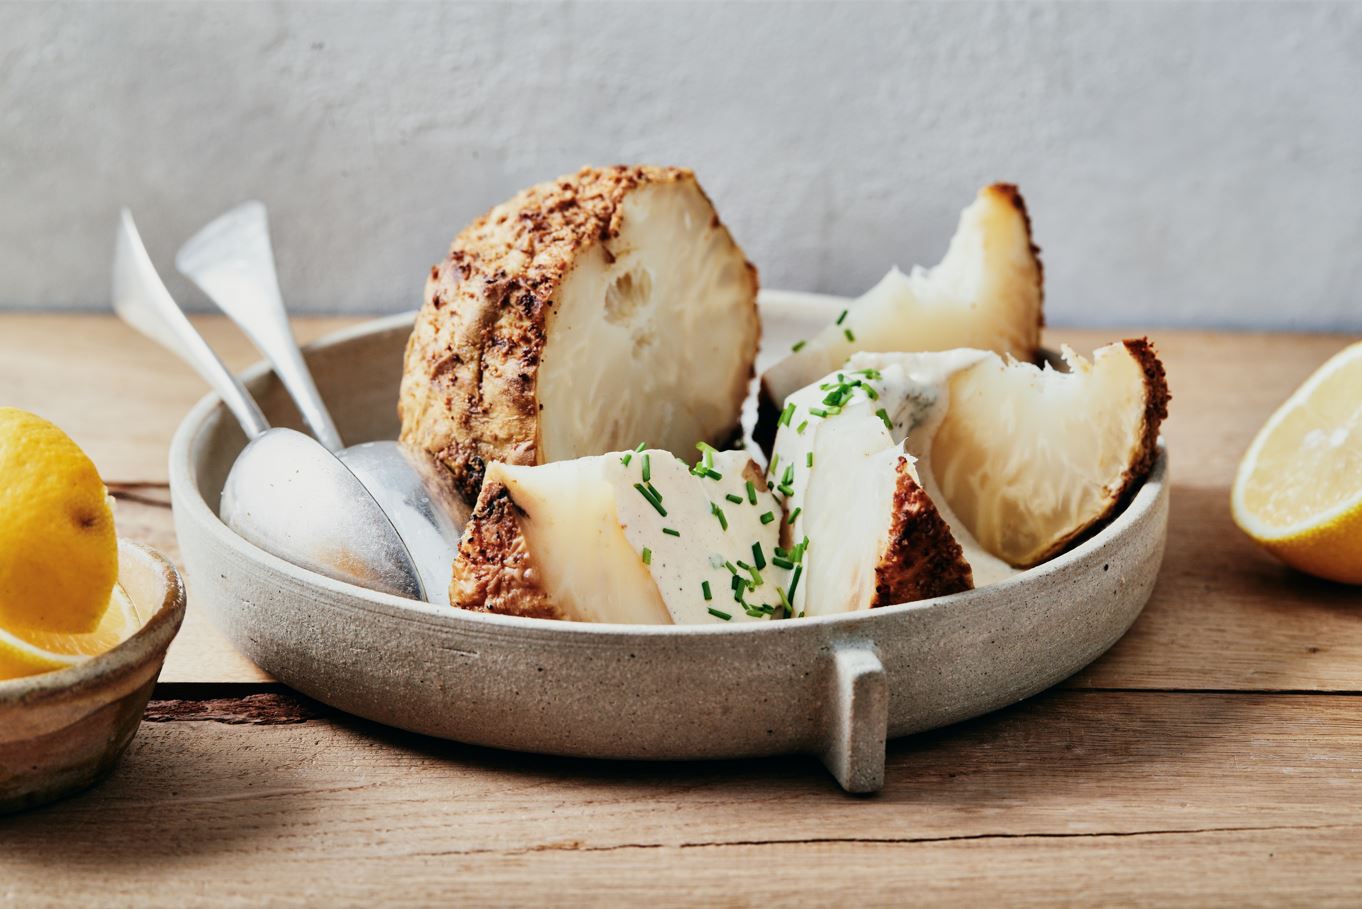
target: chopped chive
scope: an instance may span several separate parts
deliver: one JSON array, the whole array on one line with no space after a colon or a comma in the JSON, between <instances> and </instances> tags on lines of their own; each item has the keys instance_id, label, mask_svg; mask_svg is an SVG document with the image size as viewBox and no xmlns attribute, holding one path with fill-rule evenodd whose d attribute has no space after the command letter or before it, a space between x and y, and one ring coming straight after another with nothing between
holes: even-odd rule
<instances>
[{"instance_id":1,"label":"chopped chive","mask_svg":"<svg viewBox=\"0 0 1362 909\"><path fill-rule=\"evenodd\" d=\"M802 564L795 567L791 578L791 582L787 594L791 601L793 600L802 572L803 565Z\"/></svg>"},{"instance_id":2,"label":"chopped chive","mask_svg":"<svg viewBox=\"0 0 1362 909\"><path fill-rule=\"evenodd\" d=\"M879 396L878 392L871 386L867 384L861 384L861 386L867 395L871 400L878 400Z\"/></svg>"},{"instance_id":3,"label":"chopped chive","mask_svg":"<svg viewBox=\"0 0 1362 909\"><path fill-rule=\"evenodd\" d=\"M802 510L802 507L796 507L790 515L787 521L787 524L792 526Z\"/></svg>"},{"instance_id":4,"label":"chopped chive","mask_svg":"<svg viewBox=\"0 0 1362 909\"><path fill-rule=\"evenodd\" d=\"M631 461L633 453L629 452L624 455L621 459L621 463L625 466L629 465Z\"/></svg>"},{"instance_id":5,"label":"chopped chive","mask_svg":"<svg viewBox=\"0 0 1362 909\"><path fill-rule=\"evenodd\" d=\"M712 594L709 582L704 580L702 583L702 590L705 601L712 601Z\"/></svg>"},{"instance_id":6,"label":"chopped chive","mask_svg":"<svg viewBox=\"0 0 1362 909\"><path fill-rule=\"evenodd\" d=\"M708 613L725 621L730 621L732 618L731 614L722 611L711 607L707 609Z\"/></svg>"},{"instance_id":7,"label":"chopped chive","mask_svg":"<svg viewBox=\"0 0 1362 909\"><path fill-rule=\"evenodd\" d=\"M650 487L645 487L639 483L635 483L634 487L654 508L661 516L667 516L667 512L661 503L660 497L654 498L657 494L655 490L650 491Z\"/></svg>"},{"instance_id":8,"label":"chopped chive","mask_svg":"<svg viewBox=\"0 0 1362 909\"><path fill-rule=\"evenodd\" d=\"M769 511L764 513L760 516L760 520L763 525L769 524L775 520L775 515Z\"/></svg>"},{"instance_id":9,"label":"chopped chive","mask_svg":"<svg viewBox=\"0 0 1362 909\"><path fill-rule=\"evenodd\" d=\"M889 417L885 408L882 407L876 410L876 416L880 418L886 427L888 429L892 431L893 425Z\"/></svg>"},{"instance_id":10,"label":"chopped chive","mask_svg":"<svg viewBox=\"0 0 1362 909\"><path fill-rule=\"evenodd\" d=\"M779 461L779 454L774 454L766 472L768 475L772 475L776 468Z\"/></svg>"},{"instance_id":11,"label":"chopped chive","mask_svg":"<svg viewBox=\"0 0 1362 909\"><path fill-rule=\"evenodd\" d=\"M735 504L742 504L744 500L740 496L730 493L725 495L725 498L729 501Z\"/></svg>"},{"instance_id":12,"label":"chopped chive","mask_svg":"<svg viewBox=\"0 0 1362 909\"><path fill-rule=\"evenodd\" d=\"M794 343L791 348L792 352L798 352L806 345L807 341L801 340Z\"/></svg>"},{"instance_id":13,"label":"chopped chive","mask_svg":"<svg viewBox=\"0 0 1362 909\"><path fill-rule=\"evenodd\" d=\"M843 332L845 337L848 342L855 343L855 336L850 328L845 328Z\"/></svg>"},{"instance_id":14,"label":"chopped chive","mask_svg":"<svg viewBox=\"0 0 1362 909\"><path fill-rule=\"evenodd\" d=\"M778 421L778 425L785 426L789 425L795 410L795 404L792 402L786 404L782 412Z\"/></svg>"},{"instance_id":15,"label":"chopped chive","mask_svg":"<svg viewBox=\"0 0 1362 909\"><path fill-rule=\"evenodd\" d=\"M643 452L646 447L646 442L640 442L633 451L639 453Z\"/></svg>"},{"instance_id":16,"label":"chopped chive","mask_svg":"<svg viewBox=\"0 0 1362 909\"><path fill-rule=\"evenodd\" d=\"M664 527L662 530L663 533L669 535L676 537L680 537L680 531L676 529L668 527Z\"/></svg>"},{"instance_id":17,"label":"chopped chive","mask_svg":"<svg viewBox=\"0 0 1362 909\"><path fill-rule=\"evenodd\" d=\"M719 522L723 531L727 531L728 527L728 523L726 517L721 508L715 504L711 504L712 512Z\"/></svg>"},{"instance_id":18,"label":"chopped chive","mask_svg":"<svg viewBox=\"0 0 1362 909\"><path fill-rule=\"evenodd\" d=\"M652 496L660 503L663 501L663 496L658 489L649 482L644 484Z\"/></svg>"},{"instance_id":19,"label":"chopped chive","mask_svg":"<svg viewBox=\"0 0 1362 909\"><path fill-rule=\"evenodd\" d=\"M779 546L774 546L774 552L776 556L784 558L789 558L789 552Z\"/></svg>"},{"instance_id":20,"label":"chopped chive","mask_svg":"<svg viewBox=\"0 0 1362 909\"><path fill-rule=\"evenodd\" d=\"M781 605L787 613L793 614L793 609L789 601L788 596L784 588L777 586L776 589Z\"/></svg>"},{"instance_id":21,"label":"chopped chive","mask_svg":"<svg viewBox=\"0 0 1362 909\"><path fill-rule=\"evenodd\" d=\"M747 580L739 575L735 575L731 577L730 586L732 591L740 590L746 587Z\"/></svg>"},{"instance_id":22,"label":"chopped chive","mask_svg":"<svg viewBox=\"0 0 1362 909\"><path fill-rule=\"evenodd\" d=\"M722 480L723 476L722 474L704 465L698 465L690 471L694 476L716 480Z\"/></svg>"},{"instance_id":23,"label":"chopped chive","mask_svg":"<svg viewBox=\"0 0 1362 909\"><path fill-rule=\"evenodd\" d=\"M757 495L755 486L753 481L746 481L746 490L748 502L753 505L757 505Z\"/></svg>"},{"instance_id":24,"label":"chopped chive","mask_svg":"<svg viewBox=\"0 0 1362 909\"><path fill-rule=\"evenodd\" d=\"M791 485L783 483L777 486L777 490L784 496L787 498L792 497L795 493Z\"/></svg>"},{"instance_id":25,"label":"chopped chive","mask_svg":"<svg viewBox=\"0 0 1362 909\"><path fill-rule=\"evenodd\" d=\"M810 408L810 414L814 416L823 417L827 417L829 413L825 410L820 408Z\"/></svg>"},{"instance_id":26,"label":"chopped chive","mask_svg":"<svg viewBox=\"0 0 1362 909\"><path fill-rule=\"evenodd\" d=\"M806 453L806 467L811 468L813 467L814 459L814 455L812 449Z\"/></svg>"},{"instance_id":27,"label":"chopped chive","mask_svg":"<svg viewBox=\"0 0 1362 909\"><path fill-rule=\"evenodd\" d=\"M736 575L738 572L737 568L729 561L725 560L722 564L733 574Z\"/></svg>"},{"instance_id":28,"label":"chopped chive","mask_svg":"<svg viewBox=\"0 0 1362 909\"><path fill-rule=\"evenodd\" d=\"M644 453L642 459L642 480L647 484L650 480L650 456L648 453Z\"/></svg>"},{"instance_id":29,"label":"chopped chive","mask_svg":"<svg viewBox=\"0 0 1362 909\"><path fill-rule=\"evenodd\" d=\"M760 542L759 541L752 544L752 552L756 569L762 569L766 567L767 562L763 553Z\"/></svg>"},{"instance_id":30,"label":"chopped chive","mask_svg":"<svg viewBox=\"0 0 1362 909\"><path fill-rule=\"evenodd\" d=\"M642 551L642 560L643 564L647 565L651 564L651 551L648 547L644 547Z\"/></svg>"},{"instance_id":31,"label":"chopped chive","mask_svg":"<svg viewBox=\"0 0 1362 909\"><path fill-rule=\"evenodd\" d=\"M834 324L841 325L844 321L849 312L849 309L844 309L840 314Z\"/></svg>"},{"instance_id":32,"label":"chopped chive","mask_svg":"<svg viewBox=\"0 0 1362 909\"><path fill-rule=\"evenodd\" d=\"M747 569L752 578L752 586L754 587L763 585L763 579L757 568L754 566L748 566Z\"/></svg>"},{"instance_id":33,"label":"chopped chive","mask_svg":"<svg viewBox=\"0 0 1362 909\"><path fill-rule=\"evenodd\" d=\"M786 467L781 480L782 485L787 485L792 484L794 476L794 467L792 463Z\"/></svg>"},{"instance_id":34,"label":"chopped chive","mask_svg":"<svg viewBox=\"0 0 1362 909\"><path fill-rule=\"evenodd\" d=\"M795 567L795 563L784 557L778 555L772 557L771 562L775 565L786 570L791 570Z\"/></svg>"},{"instance_id":35,"label":"chopped chive","mask_svg":"<svg viewBox=\"0 0 1362 909\"><path fill-rule=\"evenodd\" d=\"M802 435L806 429L809 421L805 420L800 423L796 429L797 434Z\"/></svg>"}]
</instances>

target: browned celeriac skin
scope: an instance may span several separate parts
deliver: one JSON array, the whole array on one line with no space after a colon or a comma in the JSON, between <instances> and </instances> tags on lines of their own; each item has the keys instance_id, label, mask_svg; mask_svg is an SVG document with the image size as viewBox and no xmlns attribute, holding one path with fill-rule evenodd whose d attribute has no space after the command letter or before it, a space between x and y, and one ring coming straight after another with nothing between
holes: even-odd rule
<instances>
[{"instance_id":1,"label":"browned celeriac skin","mask_svg":"<svg viewBox=\"0 0 1362 909\"><path fill-rule=\"evenodd\" d=\"M875 591L870 603L871 608L908 602L961 592L973 588L972 572L961 547L930 497L913 478L906 458L900 456L897 466L897 481L889 542L875 571Z\"/></svg>"},{"instance_id":2,"label":"browned celeriac skin","mask_svg":"<svg viewBox=\"0 0 1362 909\"><path fill-rule=\"evenodd\" d=\"M422 307L406 350L399 405L403 441L429 453L449 468L461 493L470 503L476 499L488 461L530 465L544 461L540 431L541 403L537 385L542 356L551 334L558 293L587 252L600 248L607 263L615 260L625 201L642 188L689 183L704 197L689 169L619 165L600 169L593 168L528 188L474 222L456 238L447 257L431 270ZM742 258L750 285L750 348L730 352L748 363L747 373L731 388L713 387L712 394L731 397L732 421L703 440L720 447L735 434L757 344L756 270ZM710 206L712 220L698 229L718 231L740 258L741 254ZM600 453L582 451L569 456Z\"/></svg>"},{"instance_id":3,"label":"browned celeriac skin","mask_svg":"<svg viewBox=\"0 0 1362 909\"><path fill-rule=\"evenodd\" d=\"M535 564L520 524L523 514L504 485L498 482L490 482L482 487L472 518L466 527L453 568L450 595L451 606L476 611L549 619L563 619L561 611L542 587L542 574Z\"/></svg>"}]
</instances>

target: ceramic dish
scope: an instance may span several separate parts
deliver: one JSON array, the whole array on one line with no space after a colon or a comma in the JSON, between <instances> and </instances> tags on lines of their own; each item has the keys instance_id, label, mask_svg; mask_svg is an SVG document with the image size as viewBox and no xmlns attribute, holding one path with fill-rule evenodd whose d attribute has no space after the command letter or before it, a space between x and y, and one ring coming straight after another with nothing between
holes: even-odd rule
<instances>
[{"instance_id":1,"label":"ceramic dish","mask_svg":"<svg viewBox=\"0 0 1362 909\"><path fill-rule=\"evenodd\" d=\"M143 624L139 631L113 649L71 668L20 679L0 681L0 814L29 808L88 787L106 775L134 736L160 671L168 647L180 627L185 611L185 591L176 569L159 554L143 546L119 540L119 580Z\"/></svg>"},{"instance_id":2,"label":"ceramic dish","mask_svg":"<svg viewBox=\"0 0 1362 909\"><path fill-rule=\"evenodd\" d=\"M211 396L190 412L173 441L170 466L176 528L196 596L237 647L275 677L322 702L381 723L462 742L549 754L624 759L704 759L804 752L818 754L848 791L872 791L882 786L885 740L974 717L1041 691L1082 668L1114 644L1132 623L1150 595L1162 558L1169 509L1163 448L1150 476L1115 521L1076 549L1001 584L947 597L846 615L734 626L633 626L555 622L437 608L336 582L293 566L248 544L217 519L218 490L244 440L234 422ZM307 359L348 443L395 436L397 389L411 314L364 325L309 347ZM767 292L761 297L766 349L781 352L845 303L833 298ZM300 426L273 375L258 366L246 376L271 421Z\"/></svg>"}]
</instances>

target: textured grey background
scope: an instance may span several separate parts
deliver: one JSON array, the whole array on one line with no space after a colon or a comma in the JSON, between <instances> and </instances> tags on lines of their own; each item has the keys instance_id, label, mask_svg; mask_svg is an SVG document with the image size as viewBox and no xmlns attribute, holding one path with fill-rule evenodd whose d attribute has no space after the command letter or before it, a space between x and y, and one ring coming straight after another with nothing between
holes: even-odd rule
<instances>
[{"instance_id":1,"label":"textured grey background","mask_svg":"<svg viewBox=\"0 0 1362 909\"><path fill-rule=\"evenodd\" d=\"M243 4L135 3L0 5L0 308L103 308L116 206L131 205L159 262L168 268L175 245L218 211L251 196L270 204L287 300L295 311L383 311L417 306L424 275L462 224L519 187L594 162L678 163L694 167L770 287L859 293L892 264L932 263L941 255L958 210L985 180L1016 180L1030 201L1047 268L1050 321L1362 329L1362 4L1103 4L1032 4ZM180 281L174 290L202 302Z\"/></svg>"}]
</instances>

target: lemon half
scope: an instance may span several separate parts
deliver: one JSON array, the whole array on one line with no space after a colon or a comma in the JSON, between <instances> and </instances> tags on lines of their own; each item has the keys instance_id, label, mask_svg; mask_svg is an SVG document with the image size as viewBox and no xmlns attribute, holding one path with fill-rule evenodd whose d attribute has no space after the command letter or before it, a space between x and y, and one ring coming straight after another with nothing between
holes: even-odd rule
<instances>
[{"instance_id":1,"label":"lemon half","mask_svg":"<svg viewBox=\"0 0 1362 909\"><path fill-rule=\"evenodd\" d=\"M38 416L15 408L0 407L0 627L12 632L49 631L82 634L93 633L105 613L118 572L117 542L109 496L94 464L60 428Z\"/></svg>"},{"instance_id":2,"label":"lemon half","mask_svg":"<svg viewBox=\"0 0 1362 909\"><path fill-rule=\"evenodd\" d=\"M70 634L58 632L12 632L0 628L0 680L21 677L71 667L109 650L131 637L141 626L141 620L133 604L121 586L116 585L104 615L94 632L86 634Z\"/></svg>"},{"instance_id":3,"label":"lemon half","mask_svg":"<svg viewBox=\"0 0 1362 909\"><path fill-rule=\"evenodd\" d=\"M1296 569L1327 579L1354 584L1362 583L1362 345L1361 341L1341 351L1319 368L1271 417L1254 440L1239 467L1232 492L1232 515L1239 527L1270 552Z\"/></svg>"}]
</instances>

